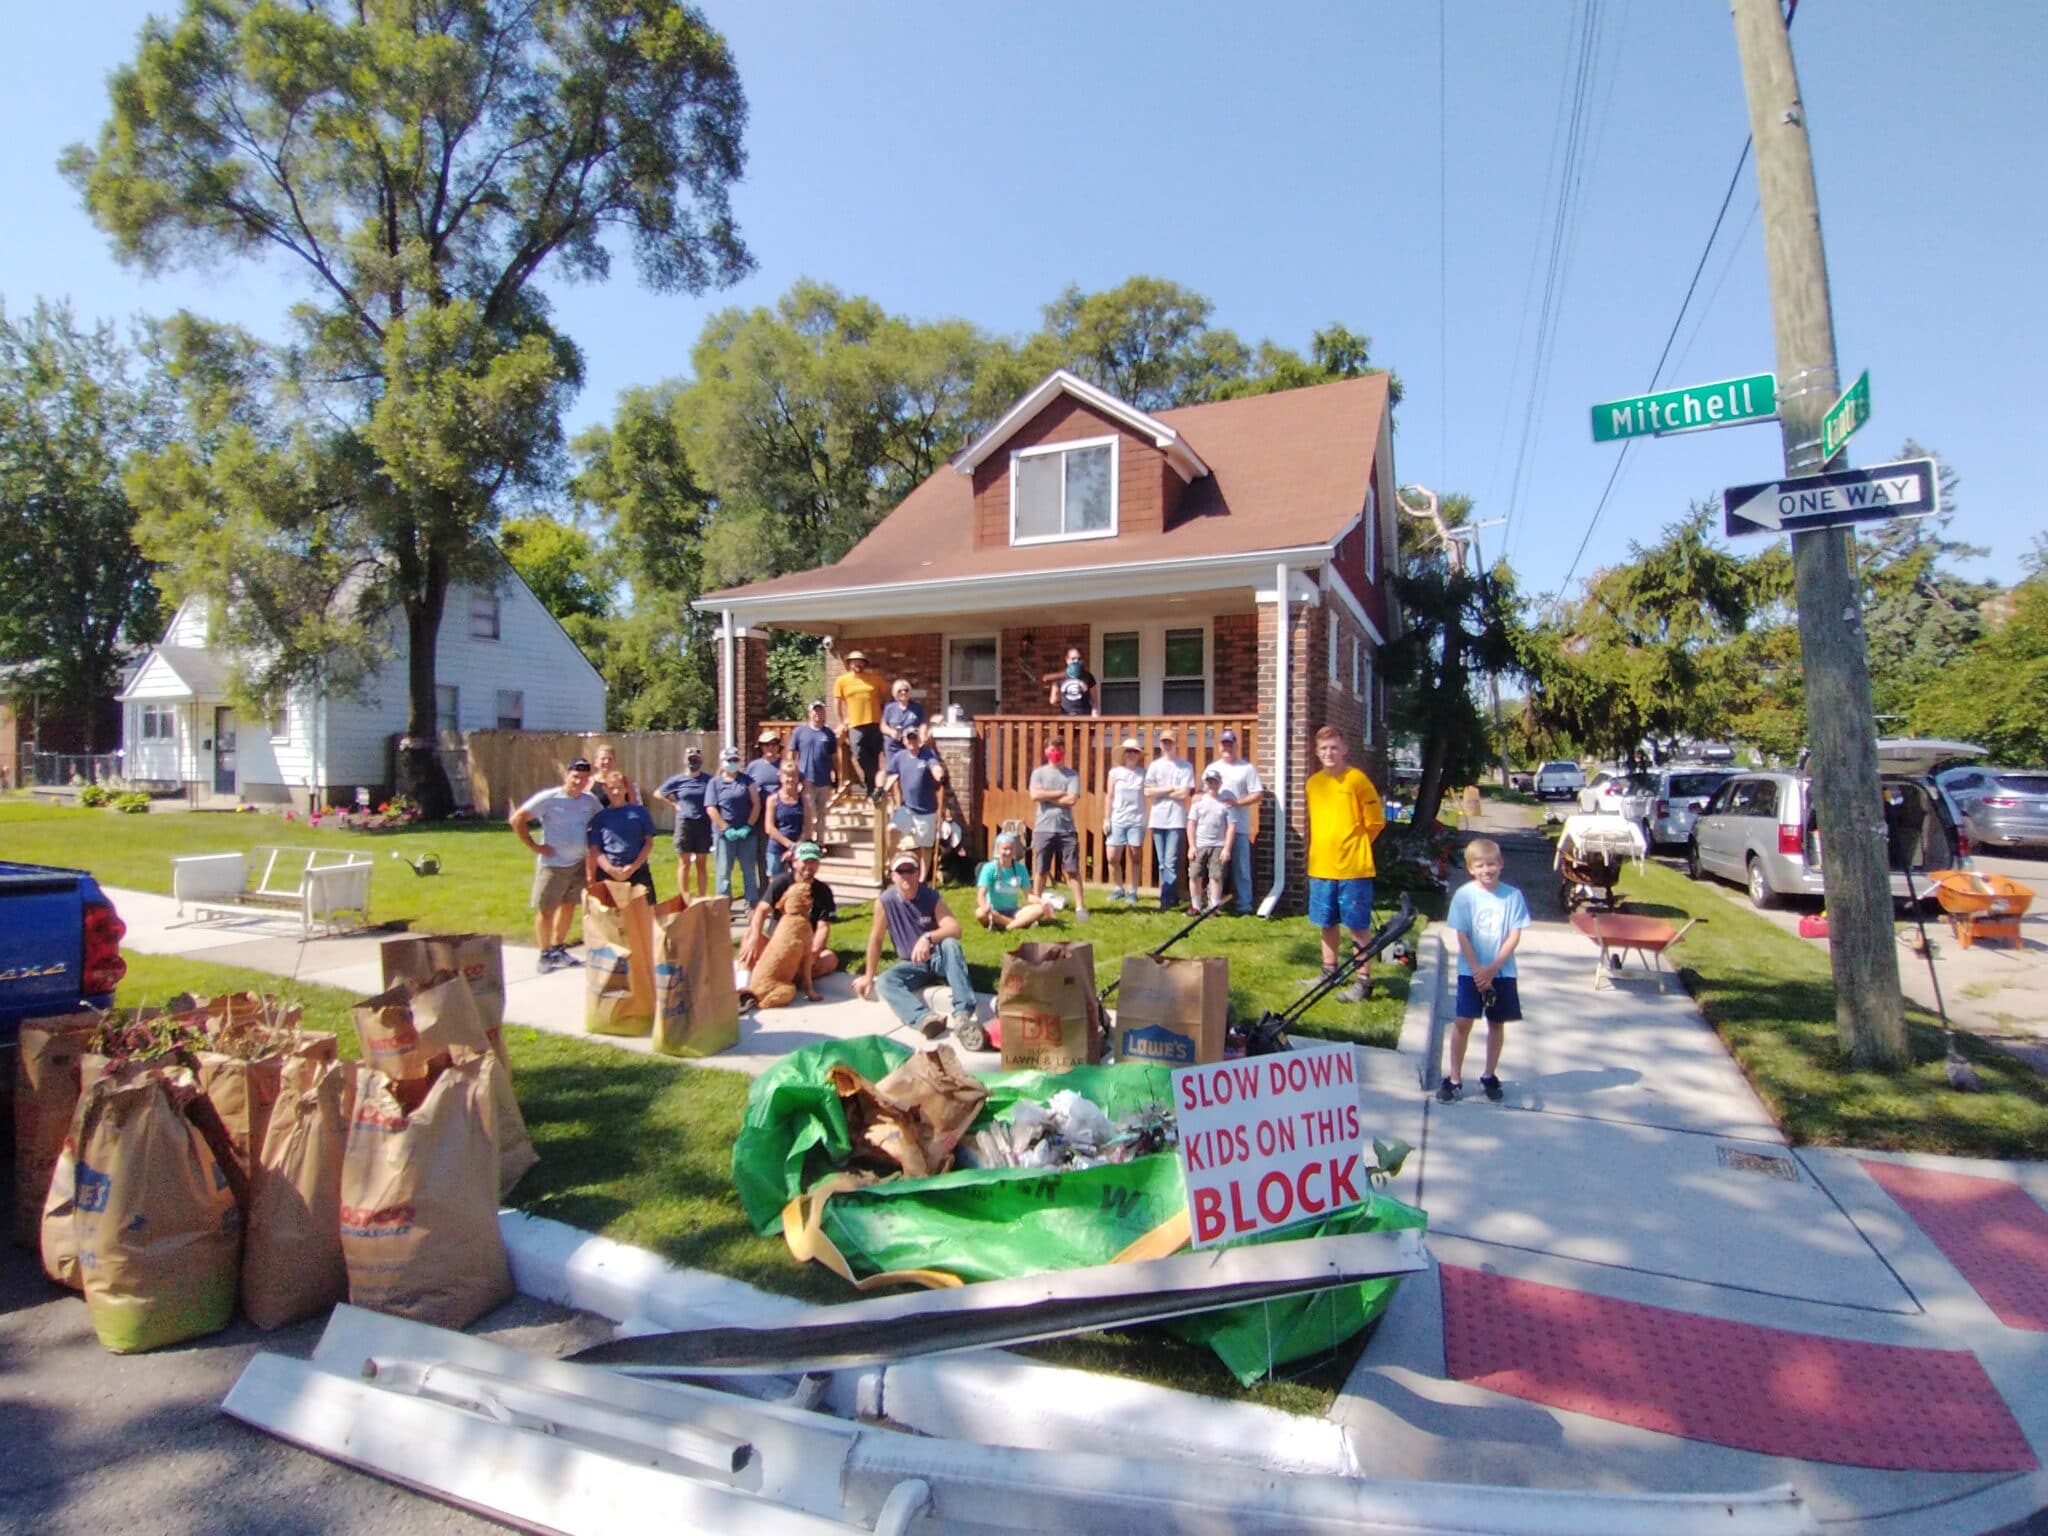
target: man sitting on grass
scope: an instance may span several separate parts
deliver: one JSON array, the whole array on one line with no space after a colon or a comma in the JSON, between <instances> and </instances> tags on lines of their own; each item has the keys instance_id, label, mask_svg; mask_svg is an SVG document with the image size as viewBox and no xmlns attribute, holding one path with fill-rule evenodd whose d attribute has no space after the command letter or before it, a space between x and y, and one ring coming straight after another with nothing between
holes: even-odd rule
<instances>
[{"instance_id":1,"label":"man sitting on grass","mask_svg":"<svg viewBox=\"0 0 2048 1536\"><path fill-rule=\"evenodd\" d=\"M920 861L915 848L905 848L894 855L890 868L891 884L876 901L863 972L854 982L856 994L870 1000L877 991L902 1023L933 1039L974 1020L974 994L960 937L962 929L938 892L919 879ZM924 998L925 989L943 982L950 988L952 1007L950 1020L929 1011ZM879 970L885 933L900 961L886 972Z\"/></svg>"}]
</instances>

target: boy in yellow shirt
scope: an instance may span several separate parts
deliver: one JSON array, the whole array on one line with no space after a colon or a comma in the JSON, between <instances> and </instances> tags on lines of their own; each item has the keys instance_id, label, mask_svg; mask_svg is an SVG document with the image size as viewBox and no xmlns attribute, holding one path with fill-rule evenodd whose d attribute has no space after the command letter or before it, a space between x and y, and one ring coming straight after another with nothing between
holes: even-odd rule
<instances>
[{"instance_id":1,"label":"boy in yellow shirt","mask_svg":"<svg viewBox=\"0 0 2048 1536\"><path fill-rule=\"evenodd\" d=\"M1349 930L1354 943L1364 944L1371 935L1374 866L1372 839L1386 826L1384 808L1375 787L1363 772L1348 763L1348 746L1337 728L1325 725L1314 736L1321 769L1309 777L1305 790L1309 823L1307 865L1309 881L1308 917L1320 929L1322 968L1326 976L1339 966L1339 925ZM1370 990L1369 965L1337 997L1343 1001L1364 1001Z\"/></svg>"}]
</instances>

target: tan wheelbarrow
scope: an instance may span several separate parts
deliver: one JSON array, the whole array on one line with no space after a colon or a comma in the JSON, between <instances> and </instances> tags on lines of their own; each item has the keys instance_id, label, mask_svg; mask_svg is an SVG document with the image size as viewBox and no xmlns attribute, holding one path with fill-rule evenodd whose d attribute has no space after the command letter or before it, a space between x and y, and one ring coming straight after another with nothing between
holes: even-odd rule
<instances>
[{"instance_id":1,"label":"tan wheelbarrow","mask_svg":"<svg viewBox=\"0 0 2048 1536\"><path fill-rule=\"evenodd\" d=\"M1678 928L1663 920L1640 915L1608 912L1597 913L1583 909L1571 913L1572 924L1598 947L1595 990L1612 984L1612 974L1621 970L1631 951L1641 959L1644 969L1655 974L1662 993L1669 973L1662 961L1663 952L1681 941L1688 931L1702 920L1694 917Z\"/></svg>"}]
</instances>

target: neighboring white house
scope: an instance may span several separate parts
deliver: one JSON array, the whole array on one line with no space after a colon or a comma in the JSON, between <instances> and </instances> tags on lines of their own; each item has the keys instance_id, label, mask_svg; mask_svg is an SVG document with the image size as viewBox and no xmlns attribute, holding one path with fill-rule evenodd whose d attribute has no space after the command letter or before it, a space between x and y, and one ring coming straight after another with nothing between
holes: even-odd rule
<instances>
[{"instance_id":1,"label":"neighboring white house","mask_svg":"<svg viewBox=\"0 0 2048 1536\"><path fill-rule=\"evenodd\" d=\"M300 805L352 803L359 787L380 798L393 782L393 741L408 725L406 635L403 614L392 614L390 655L358 696L315 697L310 691L295 691L279 713L268 721L241 721L228 698L229 657L208 644L208 606L204 599L187 599L123 692L124 775L132 780L179 785L192 800ZM600 674L509 566L497 590L451 586L437 646L437 736L444 746L456 745L455 733L478 728L599 731L605 722L606 685Z\"/></svg>"}]
</instances>

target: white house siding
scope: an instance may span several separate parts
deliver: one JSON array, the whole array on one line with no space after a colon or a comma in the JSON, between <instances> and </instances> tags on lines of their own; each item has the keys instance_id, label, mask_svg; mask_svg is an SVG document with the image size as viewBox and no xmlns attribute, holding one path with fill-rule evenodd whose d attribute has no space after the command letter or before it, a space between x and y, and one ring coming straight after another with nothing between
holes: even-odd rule
<instances>
[{"instance_id":1,"label":"white house siding","mask_svg":"<svg viewBox=\"0 0 2048 1536\"><path fill-rule=\"evenodd\" d=\"M153 654L130 684L123 707L124 774L128 778L167 783L182 783L198 779L199 771L192 702L186 685L162 658ZM175 733L171 739L143 740L142 719L144 704L172 707Z\"/></svg>"},{"instance_id":2,"label":"white house siding","mask_svg":"<svg viewBox=\"0 0 2048 1536\"><path fill-rule=\"evenodd\" d=\"M159 644L204 648L209 642L208 604L204 599L193 597L181 602Z\"/></svg>"},{"instance_id":3,"label":"white house siding","mask_svg":"<svg viewBox=\"0 0 2048 1536\"><path fill-rule=\"evenodd\" d=\"M254 720L238 717L237 742L237 790L244 799L259 803L305 802L314 788L312 740L313 729L312 706L307 695L296 691L290 698L286 713L286 734L279 739L272 736L273 721L269 717Z\"/></svg>"},{"instance_id":4,"label":"white house siding","mask_svg":"<svg viewBox=\"0 0 2048 1536\"><path fill-rule=\"evenodd\" d=\"M537 730L599 730L605 721L605 684L598 673L523 583L511 579L498 590L500 639L471 637L471 590L457 585L450 592L437 646L437 680L457 689L457 730L496 728L499 690L523 693L522 727ZM390 738L406 730L409 692L402 656L404 629L402 616L393 616L394 660L370 680L364 698L334 697L327 702L326 782L331 786L382 785L390 781Z\"/></svg>"}]
</instances>

